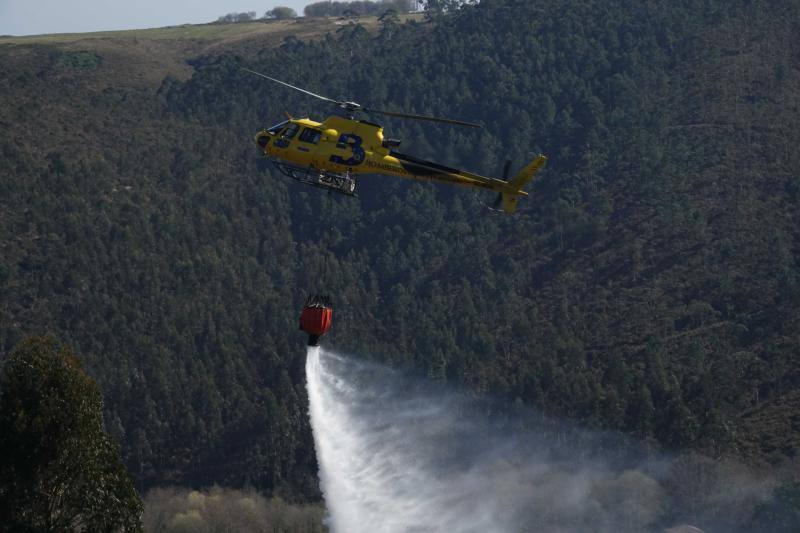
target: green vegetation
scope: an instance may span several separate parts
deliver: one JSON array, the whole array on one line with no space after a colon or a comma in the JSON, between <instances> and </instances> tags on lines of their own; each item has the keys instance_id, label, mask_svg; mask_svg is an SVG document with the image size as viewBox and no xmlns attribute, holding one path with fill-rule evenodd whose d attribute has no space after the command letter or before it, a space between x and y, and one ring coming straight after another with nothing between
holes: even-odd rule
<instances>
[{"instance_id":1,"label":"green vegetation","mask_svg":"<svg viewBox=\"0 0 800 533\"><path fill-rule=\"evenodd\" d=\"M145 510L143 521L145 532L171 533L204 531L208 533L246 533L259 532L282 533L322 533L328 529L323 526L324 508L321 504L290 505L278 498L268 499L252 490L235 490L214 487L206 491L195 491L175 489L154 489L144 498Z\"/></svg>"},{"instance_id":2,"label":"green vegetation","mask_svg":"<svg viewBox=\"0 0 800 533\"><path fill-rule=\"evenodd\" d=\"M309 291L333 294L337 311L330 344L359 355L417 369L434 378L493 394L587 425L623 431L660 449L691 450L790 470L798 440L800 317L800 153L800 71L795 36L800 34L797 2L693 1L654 3L486 0L451 10L431 23L395 23L371 33L359 24L341 25L317 40L286 39L275 48L236 38L191 59L194 74L186 82L167 75L155 90L131 86L102 54L96 71L79 71L60 62L54 45L1 47L0 60L7 72L0 85L0 352L31 332L51 330L77 348L103 389L110 430L121 443L125 462L144 486L167 484L249 484L292 501L319 497L304 387L304 338L296 332L296 312ZM539 151L549 156L548 166L515 216L496 216L484 208L493 199L479 193L379 177L362 179L358 199L332 197L288 182L257 158L251 135L288 112L322 118L332 111L316 101L253 78L242 65L325 94L383 108L464 118L488 125L478 132L412 122L386 122L387 133L404 140L403 151L490 175L499 175L507 157L520 166Z\"/></svg>"},{"instance_id":3,"label":"green vegetation","mask_svg":"<svg viewBox=\"0 0 800 533\"><path fill-rule=\"evenodd\" d=\"M400 13L407 13L413 10L414 4L413 0L381 0L377 1L363 0L357 0L355 1L324 1L308 4L304 9L304 15L308 17L314 17L333 16L337 17L346 16L379 16L389 10L393 10Z\"/></svg>"},{"instance_id":4,"label":"green vegetation","mask_svg":"<svg viewBox=\"0 0 800 533\"><path fill-rule=\"evenodd\" d=\"M297 14L295 10L291 8L283 6L279 6L270 10L265 13L265 18L272 18L282 20L289 19L293 19L297 17Z\"/></svg>"},{"instance_id":5,"label":"green vegetation","mask_svg":"<svg viewBox=\"0 0 800 533\"><path fill-rule=\"evenodd\" d=\"M72 42L79 40L118 39L176 40L189 39L218 39L225 36L239 35L244 31L265 30L265 23L257 21L248 23L228 24L184 25L161 28L148 29L70 34L60 34L14 37L0 37L0 44L28 44L37 43L52 44Z\"/></svg>"},{"instance_id":6,"label":"green vegetation","mask_svg":"<svg viewBox=\"0 0 800 533\"><path fill-rule=\"evenodd\" d=\"M76 41L89 42L110 39L136 40L141 39L160 41L219 41L226 38L235 38L247 35L255 36L285 30L283 26L287 21L258 20L259 21L231 23L214 23L195 25L182 25L160 28L69 34L71 33L17 37L0 37L0 44L48 44L71 43Z\"/></svg>"},{"instance_id":7,"label":"green vegetation","mask_svg":"<svg viewBox=\"0 0 800 533\"><path fill-rule=\"evenodd\" d=\"M252 21L256 19L256 11L249 11L251 12L232 13L222 16L218 18L217 22L222 23L233 23L248 22Z\"/></svg>"},{"instance_id":8,"label":"green vegetation","mask_svg":"<svg viewBox=\"0 0 800 533\"><path fill-rule=\"evenodd\" d=\"M779 487L774 491L773 498L767 503L760 506L757 510L757 523L770 524L770 532L781 533L788 533L800 530L800 483L795 482L786 484Z\"/></svg>"},{"instance_id":9,"label":"green vegetation","mask_svg":"<svg viewBox=\"0 0 800 533\"><path fill-rule=\"evenodd\" d=\"M99 66L100 60L99 56L93 52L83 51L79 51L77 52L69 52L64 54L62 58L63 63L74 68L90 70L94 70Z\"/></svg>"},{"instance_id":10,"label":"green vegetation","mask_svg":"<svg viewBox=\"0 0 800 533\"><path fill-rule=\"evenodd\" d=\"M51 339L33 338L21 342L11 353L0 374L0 522L7 531L141 531L142 504L129 476L120 461L118 448L103 428L102 403L98 387L84 372L74 355L66 349L56 349Z\"/></svg>"}]
</instances>

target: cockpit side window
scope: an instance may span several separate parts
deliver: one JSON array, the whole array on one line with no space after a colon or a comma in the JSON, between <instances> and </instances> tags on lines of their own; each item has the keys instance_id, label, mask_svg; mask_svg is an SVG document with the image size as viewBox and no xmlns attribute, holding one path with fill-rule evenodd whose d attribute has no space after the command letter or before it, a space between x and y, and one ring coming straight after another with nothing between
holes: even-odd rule
<instances>
[{"instance_id":1,"label":"cockpit side window","mask_svg":"<svg viewBox=\"0 0 800 533\"><path fill-rule=\"evenodd\" d=\"M284 127L289 121L284 121L280 123L273 126L266 130L271 135L276 135L279 131L283 129Z\"/></svg>"},{"instance_id":2,"label":"cockpit side window","mask_svg":"<svg viewBox=\"0 0 800 533\"><path fill-rule=\"evenodd\" d=\"M313 144L318 144L321 136L321 132L315 129L306 127L300 135L299 138L300 141Z\"/></svg>"},{"instance_id":3,"label":"cockpit side window","mask_svg":"<svg viewBox=\"0 0 800 533\"><path fill-rule=\"evenodd\" d=\"M296 134L299 129L299 125L295 123L291 123L284 131L282 135L281 136L286 139L292 139Z\"/></svg>"}]
</instances>

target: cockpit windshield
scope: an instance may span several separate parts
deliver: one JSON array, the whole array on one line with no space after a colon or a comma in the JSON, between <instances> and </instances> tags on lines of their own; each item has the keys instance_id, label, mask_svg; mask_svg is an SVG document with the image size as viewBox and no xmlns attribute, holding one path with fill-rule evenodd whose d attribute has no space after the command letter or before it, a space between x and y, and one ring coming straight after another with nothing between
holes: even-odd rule
<instances>
[{"instance_id":1,"label":"cockpit windshield","mask_svg":"<svg viewBox=\"0 0 800 533\"><path fill-rule=\"evenodd\" d=\"M283 129L285 125L290 121L286 120L267 129L267 132L272 135L275 135Z\"/></svg>"}]
</instances>

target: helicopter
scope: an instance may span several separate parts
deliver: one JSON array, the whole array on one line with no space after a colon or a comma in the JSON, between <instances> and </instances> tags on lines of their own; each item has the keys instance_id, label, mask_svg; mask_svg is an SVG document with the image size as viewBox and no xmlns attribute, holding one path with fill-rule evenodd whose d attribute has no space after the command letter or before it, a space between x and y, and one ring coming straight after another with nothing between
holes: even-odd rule
<instances>
[{"instance_id":1,"label":"helicopter","mask_svg":"<svg viewBox=\"0 0 800 533\"><path fill-rule=\"evenodd\" d=\"M344 116L333 115L320 122L305 118L291 118L255 134L255 141L265 157L283 174L302 183L355 197L356 176L362 174L377 174L450 184L496 192L498 196L490 208L508 213L516 212L518 199L529 194L523 190L548 159L543 155L539 155L509 180L510 161L506 163L502 179L487 177L404 154L394 150L402 143L398 140L384 137L383 129L379 124L354 118L358 112L442 123L466 127L481 128L480 124L459 120L368 108L351 101L340 101L320 95L252 70L241 67L246 71L334 105L344 111Z\"/></svg>"}]
</instances>

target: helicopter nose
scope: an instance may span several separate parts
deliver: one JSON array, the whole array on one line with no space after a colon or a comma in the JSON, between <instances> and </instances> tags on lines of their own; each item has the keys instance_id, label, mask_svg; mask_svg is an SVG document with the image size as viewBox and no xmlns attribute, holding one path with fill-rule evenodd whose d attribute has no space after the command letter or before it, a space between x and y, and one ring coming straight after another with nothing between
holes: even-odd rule
<instances>
[{"instance_id":1,"label":"helicopter nose","mask_svg":"<svg viewBox=\"0 0 800 533\"><path fill-rule=\"evenodd\" d=\"M256 139L257 144L263 149L265 149L270 140L270 139L269 135L265 134L259 134Z\"/></svg>"}]
</instances>

